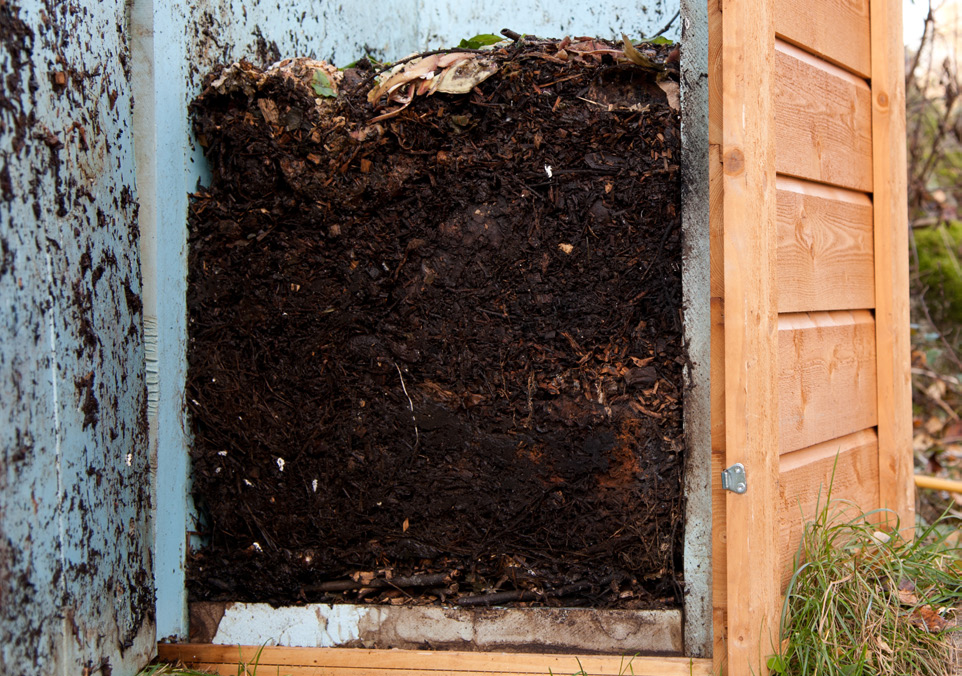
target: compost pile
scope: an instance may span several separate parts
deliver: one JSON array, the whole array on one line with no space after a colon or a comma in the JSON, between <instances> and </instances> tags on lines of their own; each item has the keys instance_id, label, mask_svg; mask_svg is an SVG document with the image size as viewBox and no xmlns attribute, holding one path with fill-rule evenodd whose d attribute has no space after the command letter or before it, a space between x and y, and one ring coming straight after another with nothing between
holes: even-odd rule
<instances>
[{"instance_id":1,"label":"compost pile","mask_svg":"<svg viewBox=\"0 0 962 676\"><path fill-rule=\"evenodd\" d=\"M655 609L680 602L683 501L681 254L677 72L663 48L566 39L562 41L523 40L484 51L449 51L405 61L382 75L368 61L342 73L314 60L286 60L265 71L244 62L214 69L192 108L195 129L213 169L213 184L193 196L189 222L189 371L186 396L192 420L194 495L207 520L210 545L190 556L189 591L194 600L554 605Z\"/></svg>"}]
</instances>

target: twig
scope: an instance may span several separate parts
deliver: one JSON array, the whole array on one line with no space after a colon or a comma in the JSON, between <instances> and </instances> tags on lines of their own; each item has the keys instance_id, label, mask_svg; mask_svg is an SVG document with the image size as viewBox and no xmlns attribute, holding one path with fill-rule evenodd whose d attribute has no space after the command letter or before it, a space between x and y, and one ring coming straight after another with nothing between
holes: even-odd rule
<instances>
[{"instance_id":1,"label":"twig","mask_svg":"<svg viewBox=\"0 0 962 676\"><path fill-rule=\"evenodd\" d=\"M414 413L414 409L413 402L406 388L401 369L395 361L396 368L399 374L400 381L402 385L402 389L409 402L410 410L412 414L412 419L414 426L416 437L415 447L417 447L419 443L419 432L416 421L416 417Z\"/></svg>"},{"instance_id":2,"label":"twig","mask_svg":"<svg viewBox=\"0 0 962 676\"><path fill-rule=\"evenodd\" d=\"M934 23L934 15L931 0L928 5L928 12L924 21L923 34L920 39L919 46L914 55L911 66L907 70L905 78L906 89L914 77L920 61L921 55L926 44L926 41L929 30L929 26Z\"/></svg>"},{"instance_id":3,"label":"twig","mask_svg":"<svg viewBox=\"0 0 962 676\"><path fill-rule=\"evenodd\" d=\"M419 587L434 587L450 583L456 572L441 573L409 576L390 579L384 578L378 578L366 582L351 580L335 580L302 587L305 592L330 592L351 591L361 589L375 589L394 588L399 589Z\"/></svg>"},{"instance_id":4,"label":"twig","mask_svg":"<svg viewBox=\"0 0 962 676\"><path fill-rule=\"evenodd\" d=\"M914 375L921 375L938 380L942 380L954 386L959 386L960 382L958 378L950 375L940 374L931 370L918 367L912 367L910 372Z\"/></svg>"},{"instance_id":5,"label":"twig","mask_svg":"<svg viewBox=\"0 0 962 676\"><path fill-rule=\"evenodd\" d=\"M944 410L951 419L958 422L960 419L958 415L941 397L930 394L928 390L922 388L920 384L914 383L915 388L943 410Z\"/></svg>"},{"instance_id":6,"label":"twig","mask_svg":"<svg viewBox=\"0 0 962 676\"><path fill-rule=\"evenodd\" d=\"M482 595L464 597L457 600L458 606L488 606L505 603L521 601L532 601L540 599L541 595L537 593L525 590L512 590L510 591L498 592Z\"/></svg>"},{"instance_id":7,"label":"twig","mask_svg":"<svg viewBox=\"0 0 962 676\"><path fill-rule=\"evenodd\" d=\"M664 27L659 31L645 40L648 41L654 38L662 35L669 30L675 21L680 15L680 10L678 10Z\"/></svg>"},{"instance_id":8,"label":"twig","mask_svg":"<svg viewBox=\"0 0 962 676\"><path fill-rule=\"evenodd\" d=\"M657 249L654 256L649 261L648 265L640 278L639 283L645 280L657 260L659 260L666 243L669 236L676 228L674 221L670 221L668 226L664 231Z\"/></svg>"},{"instance_id":9,"label":"twig","mask_svg":"<svg viewBox=\"0 0 962 676\"><path fill-rule=\"evenodd\" d=\"M919 304L924 314L926 319L938 334L949 358L956 366L962 372L962 361L954 349L945 337L944 333L936 322L932 318L923 294Z\"/></svg>"}]
</instances>

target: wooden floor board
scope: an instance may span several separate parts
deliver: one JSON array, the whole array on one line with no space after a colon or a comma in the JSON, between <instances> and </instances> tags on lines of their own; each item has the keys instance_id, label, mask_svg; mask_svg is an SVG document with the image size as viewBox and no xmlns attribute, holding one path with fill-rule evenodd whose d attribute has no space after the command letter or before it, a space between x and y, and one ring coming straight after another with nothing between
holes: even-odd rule
<instances>
[{"instance_id":1,"label":"wooden floor board","mask_svg":"<svg viewBox=\"0 0 962 676\"><path fill-rule=\"evenodd\" d=\"M456 651L371 650L359 648L300 648L214 645L208 644L159 644L158 648L159 658L166 661L178 661L219 674L237 675L239 661L252 666L259 650L258 673L280 674L291 676L351 676L382 673L391 676L469 676L473 674L497 674L501 676L519 676L582 673L601 676L632 674L636 676L708 676L711 672L711 659L690 659L686 658L470 652Z\"/></svg>"}]
</instances>

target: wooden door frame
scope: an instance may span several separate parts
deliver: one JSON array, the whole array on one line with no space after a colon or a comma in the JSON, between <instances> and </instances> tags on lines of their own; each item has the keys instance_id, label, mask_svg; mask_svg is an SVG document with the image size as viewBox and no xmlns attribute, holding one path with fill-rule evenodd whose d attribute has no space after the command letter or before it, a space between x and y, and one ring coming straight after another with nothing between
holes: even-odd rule
<instances>
[{"instance_id":1,"label":"wooden door frame","mask_svg":"<svg viewBox=\"0 0 962 676\"><path fill-rule=\"evenodd\" d=\"M775 284L776 240L773 76L774 72L775 8L777 0L709 0L710 96L712 291L713 415L712 456L716 472L738 461L747 467L749 490L741 495L725 492L713 483L715 594L715 668L734 675L767 673L766 658L777 646L782 591L779 575L757 574L779 569L778 543L779 425L777 372L778 292ZM872 174L875 286L876 385L879 501L909 534L914 526L914 493L911 445L911 410L904 94L901 9L899 0L869 0L871 68L858 71L868 76L871 94ZM818 54L835 26L815 27L813 49Z\"/></svg>"}]
</instances>

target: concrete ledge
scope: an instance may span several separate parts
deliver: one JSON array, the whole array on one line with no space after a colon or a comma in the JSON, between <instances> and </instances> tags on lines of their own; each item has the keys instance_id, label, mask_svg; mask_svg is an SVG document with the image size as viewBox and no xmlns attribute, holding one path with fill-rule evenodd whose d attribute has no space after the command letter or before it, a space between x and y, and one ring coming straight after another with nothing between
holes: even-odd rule
<instances>
[{"instance_id":1,"label":"concrete ledge","mask_svg":"<svg viewBox=\"0 0 962 676\"><path fill-rule=\"evenodd\" d=\"M683 648L681 610L642 611L540 608L499 608L469 609L429 606L386 606L314 604L273 608L267 604L197 602L190 604L190 642L223 645L271 645L291 647L339 647L485 651L641 655L681 655Z\"/></svg>"}]
</instances>

